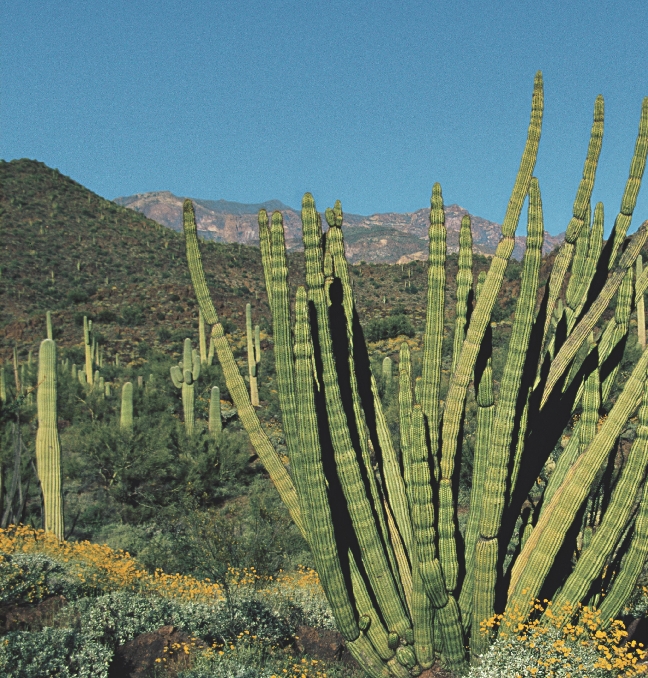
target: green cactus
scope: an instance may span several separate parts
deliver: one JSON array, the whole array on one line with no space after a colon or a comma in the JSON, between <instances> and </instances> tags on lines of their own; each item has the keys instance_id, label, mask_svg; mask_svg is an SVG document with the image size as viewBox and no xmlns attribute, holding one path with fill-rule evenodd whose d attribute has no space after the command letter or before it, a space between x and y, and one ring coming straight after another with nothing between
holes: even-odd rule
<instances>
[{"instance_id":1,"label":"green cactus","mask_svg":"<svg viewBox=\"0 0 648 678\"><path fill-rule=\"evenodd\" d=\"M126 432L132 432L133 428L133 386L132 382L125 382L122 387L122 389L120 423L120 428Z\"/></svg>"},{"instance_id":2,"label":"green cactus","mask_svg":"<svg viewBox=\"0 0 648 678\"><path fill-rule=\"evenodd\" d=\"M646 327L644 294L642 292L638 297L636 304L637 314L637 320L638 342L642 352L646 347ZM641 254L637 257L636 264L636 279L639 280L643 272L643 263Z\"/></svg>"},{"instance_id":3,"label":"green cactus","mask_svg":"<svg viewBox=\"0 0 648 678\"><path fill-rule=\"evenodd\" d=\"M181 389L185 425L185 429L188 435L192 435L194 428L194 383L199 378L200 372L200 357L192 351L191 340L187 337L184 342L183 359L181 363L177 366L173 366L170 371L172 381L175 387Z\"/></svg>"},{"instance_id":4,"label":"green cactus","mask_svg":"<svg viewBox=\"0 0 648 678\"><path fill-rule=\"evenodd\" d=\"M457 293L456 313L451 372L455 370L465 336L465 329L467 322L468 303L473 281L472 262L472 237L470 215L465 215L462 219L459 238L459 244L458 271L456 280L457 288Z\"/></svg>"},{"instance_id":5,"label":"green cactus","mask_svg":"<svg viewBox=\"0 0 648 678\"><path fill-rule=\"evenodd\" d=\"M53 331L52 322L51 311L48 310L46 313L46 335L48 339L53 339Z\"/></svg>"},{"instance_id":6,"label":"green cactus","mask_svg":"<svg viewBox=\"0 0 648 678\"><path fill-rule=\"evenodd\" d=\"M4 365L0 365L0 403L3 404L7 402L7 396L6 375Z\"/></svg>"},{"instance_id":7,"label":"green cactus","mask_svg":"<svg viewBox=\"0 0 648 678\"><path fill-rule=\"evenodd\" d=\"M390 389L392 385L393 373L393 366L391 358L387 356L383 359L382 366L382 372L383 382L386 388L386 389Z\"/></svg>"},{"instance_id":8,"label":"green cactus","mask_svg":"<svg viewBox=\"0 0 648 678\"><path fill-rule=\"evenodd\" d=\"M278 391L290 464L290 476L262 429L210 298L201 264L193 207L185 201L184 220L189 268L201 311L208 321L227 384L246 431L309 545L337 624L352 653L370 676L416 674L429 667L440 653L448 667L465 669L467 639L471 655L486 651L490 638L480 632L482 622L495 611L497 591L507 611L528 610L528 601L553 582L547 578L572 527L580 530L583 503L599 491L600 474L621 431L644 397L639 434L596 530L586 524L578 564L565 563L571 571L557 600L582 603L612 551L634 525L635 535L623 561L624 574L613 579L603 604L616 615L635 584L647 552L648 498L643 498L636 518L631 509L648 459L648 390L646 386L647 350L612 403L607 403L619 374L633 303L648 287L648 275L639 272L633 295L634 264L648 235L648 222L642 225L614 264L614 239L603 249L603 210L597 204L592 222L590 202L603 129L603 101L597 98L588 153L566 240L551 274L546 296L538 303L543 227L539 185L532 175L538 148L543 106L542 78L537 74L527 142L504 221L501 240L488 272L480 276L471 312L470 228L466 219L462 226L453 366L447 395L440 390L445 311L446 237L441 187L435 184L431 198L427 310L421 378L414 378L409 345L401 345L398 383L400 459L391 440L360 327L344 250L341 204L325 211L329 228L324 236L312 195L305 194L301 209L307 286L298 288L292 327L282 215L259 213L261 251L273 325ZM491 316L514 245L515 232L527 195L529 199L528 236L519 296L499 390L494 388L491 360ZM462 578L457 551L457 516L453 486L466 418L473 408L468 394L474 382L477 414L471 504L465 536L465 570ZM622 210L624 224L632 213L645 145L644 113ZM546 486L535 485L542 468L551 469L550 454L581 407L583 412ZM600 334L593 332L615 294L616 308ZM610 415L599 427L598 413L603 402ZM540 506L535 492L545 492Z\"/></svg>"},{"instance_id":9,"label":"green cactus","mask_svg":"<svg viewBox=\"0 0 648 678\"><path fill-rule=\"evenodd\" d=\"M92 329L92 322L85 315L83 321L84 338L85 360L85 382L91 387L93 383L94 372L93 371L93 347L94 339Z\"/></svg>"},{"instance_id":10,"label":"green cactus","mask_svg":"<svg viewBox=\"0 0 648 678\"><path fill-rule=\"evenodd\" d=\"M252 322L252 316L251 303L246 304L246 328L247 342L248 370L250 389L250 399L253 406L259 407L258 382L257 378L260 356L256 351Z\"/></svg>"},{"instance_id":11,"label":"green cactus","mask_svg":"<svg viewBox=\"0 0 648 678\"><path fill-rule=\"evenodd\" d=\"M38 416L38 427L36 437L36 451L37 469L43 496L45 530L54 534L61 541L64 537L64 529L60 442L58 433L57 394L56 343L49 338L41 342L39 354L37 402Z\"/></svg>"},{"instance_id":12,"label":"green cactus","mask_svg":"<svg viewBox=\"0 0 648 678\"><path fill-rule=\"evenodd\" d=\"M220 402L220 390L217 386L213 386L210 394L209 417L209 431L213 438L217 440L220 437L222 430L221 407Z\"/></svg>"},{"instance_id":13,"label":"green cactus","mask_svg":"<svg viewBox=\"0 0 648 678\"><path fill-rule=\"evenodd\" d=\"M202 365L205 366L212 363L208 363L206 333L204 317L201 311L199 309L199 342L200 360Z\"/></svg>"}]
</instances>

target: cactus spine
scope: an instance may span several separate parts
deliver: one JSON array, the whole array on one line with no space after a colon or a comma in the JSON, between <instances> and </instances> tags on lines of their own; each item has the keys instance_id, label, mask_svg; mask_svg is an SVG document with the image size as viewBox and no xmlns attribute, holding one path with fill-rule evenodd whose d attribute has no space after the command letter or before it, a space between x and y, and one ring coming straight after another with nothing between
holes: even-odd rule
<instances>
[{"instance_id":1,"label":"cactus spine","mask_svg":"<svg viewBox=\"0 0 648 678\"><path fill-rule=\"evenodd\" d=\"M187 337L184 342L183 359L179 365L171 368L171 377L174 385L181 390L185 425L185 429L188 435L192 435L194 428L194 383L199 378L200 372L200 357L192 351L191 340Z\"/></svg>"},{"instance_id":2,"label":"cactus spine","mask_svg":"<svg viewBox=\"0 0 648 678\"><path fill-rule=\"evenodd\" d=\"M252 316L251 303L246 304L246 331L247 341L248 369L250 388L250 398L253 406L259 406L258 383L257 375L260 357L256 350L253 331L252 320Z\"/></svg>"},{"instance_id":3,"label":"cactus spine","mask_svg":"<svg viewBox=\"0 0 648 678\"><path fill-rule=\"evenodd\" d=\"M133 428L133 386L132 382L126 382L122 387L121 407L120 424L121 429L126 432L132 432Z\"/></svg>"},{"instance_id":4,"label":"cactus spine","mask_svg":"<svg viewBox=\"0 0 648 678\"><path fill-rule=\"evenodd\" d=\"M64 537L64 526L61 469L61 451L57 425L57 385L56 362L56 346L54 340L46 339L40 344L39 357L37 402L38 416L38 428L36 436L36 456L38 473L43 495L45 522L44 529L54 534L61 541Z\"/></svg>"}]
</instances>

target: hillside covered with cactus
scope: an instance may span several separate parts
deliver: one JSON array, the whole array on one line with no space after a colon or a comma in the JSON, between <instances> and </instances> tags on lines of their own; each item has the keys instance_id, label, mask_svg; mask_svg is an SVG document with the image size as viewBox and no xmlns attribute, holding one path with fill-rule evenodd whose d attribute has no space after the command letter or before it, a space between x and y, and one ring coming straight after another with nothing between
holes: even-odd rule
<instances>
[{"instance_id":1,"label":"hillside covered with cactus","mask_svg":"<svg viewBox=\"0 0 648 678\"><path fill-rule=\"evenodd\" d=\"M15 344L22 353L35 349L44 332L44 313L51 310L58 343L63 347L78 344L83 315L94 320L98 340L105 343L108 357L119 353L126 362L137 360L148 347L159 347L180 354L182 341L189 330L197 328L197 310L184 255L184 244L181 235L129 209L103 199L57 171L33 160L0 161L0 214L2 225L3 257L0 266L0 359L7 361ZM217 306L229 329L245 330L245 303L251 303L254 320L266 334L271 328L259 248L241 245L205 242L204 259L210 284L216 293ZM420 329L423 318L426 279L424 263L415 261L405 265L357 264L350 269L358 295L360 316L364 323L394 315L407 315L415 329ZM519 262L510 263L495 320L506 320L511 316L520 270ZM303 281L302 267L303 255L296 253L289 256L292 288ZM447 274L449 296L453 291L458 258L450 256ZM489 259L476 255L476 270L485 270Z\"/></svg>"}]
</instances>

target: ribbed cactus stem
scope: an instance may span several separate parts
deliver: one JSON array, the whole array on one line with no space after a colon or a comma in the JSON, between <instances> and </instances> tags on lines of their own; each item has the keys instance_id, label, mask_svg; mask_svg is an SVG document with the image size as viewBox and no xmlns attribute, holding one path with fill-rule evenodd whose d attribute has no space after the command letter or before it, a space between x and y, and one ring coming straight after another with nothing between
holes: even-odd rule
<instances>
[{"instance_id":1,"label":"ribbed cactus stem","mask_svg":"<svg viewBox=\"0 0 648 678\"><path fill-rule=\"evenodd\" d=\"M642 351L646 348L646 333L645 304L644 295L642 292L638 297L636 304L637 312L637 320L638 342ZM642 256L641 254L637 257L636 264L636 279L638 281L643 271L643 263Z\"/></svg>"},{"instance_id":2,"label":"ribbed cactus stem","mask_svg":"<svg viewBox=\"0 0 648 678\"><path fill-rule=\"evenodd\" d=\"M92 334L92 328L91 321L88 320L87 316L84 316L83 322L84 338L85 360L85 380L87 384L91 386L93 382L93 375L92 342L93 341Z\"/></svg>"},{"instance_id":3,"label":"ribbed cactus stem","mask_svg":"<svg viewBox=\"0 0 648 678\"><path fill-rule=\"evenodd\" d=\"M382 375L384 384L386 389L390 389L392 385L393 373L393 364L391 358L388 356L383 359L382 366Z\"/></svg>"},{"instance_id":4,"label":"ribbed cactus stem","mask_svg":"<svg viewBox=\"0 0 648 678\"><path fill-rule=\"evenodd\" d=\"M38 428L36 436L36 456L38 473L43 495L45 522L44 529L54 534L61 541L64 537L64 528L61 465L61 451L58 431L57 398L56 346L54 340L46 339L40 344L39 357L37 402L38 416Z\"/></svg>"},{"instance_id":5,"label":"ribbed cactus stem","mask_svg":"<svg viewBox=\"0 0 648 678\"><path fill-rule=\"evenodd\" d=\"M51 311L48 310L46 313L46 334L48 339L53 339L53 331L52 322Z\"/></svg>"},{"instance_id":6,"label":"ribbed cactus stem","mask_svg":"<svg viewBox=\"0 0 648 678\"><path fill-rule=\"evenodd\" d=\"M120 427L123 431L130 432L133 430L133 386L132 382L125 382L122 388L121 408L120 423Z\"/></svg>"},{"instance_id":7,"label":"ribbed cactus stem","mask_svg":"<svg viewBox=\"0 0 648 678\"><path fill-rule=\"evenodd\" d=\"M462 219L459 240L458 272L456 281L457 287L456 312L452 359L451 374L455 370L465 336L465 328L467 323L468 303L473 281L472 262L472 238L470 216L466 214Z\"/></svg>"},{"instance_id":8,"label":"ribbed cactus stem","mask_svg":"<svg viewBox=\"0 0 648 678\"><path fill-rule=\"evenodd\" d=\"M209 431L214 439L218 439L222 431L221 406L220 403L220 390L218 386L214 386L211 390L209 412Z\"/></svg>"},{"instance_id":9,"label":"ribbed cactus stem","mask_svg":"<svg viewBox=\"0 0 648 678\"><path fill-rule=\"evenodd\" d=\"M201 364L205 366L208 364L207 344L205 322L204 317L201 311L199 309L199 347Z\"/></svg>"},{"instance_id":10,"label":"ribbed cactus stem","mask_svg":"<svg viewBox=\"0 0 648 678\"><path fill-rule=\"evenodd\" d=\"M250 399L253 406L259 406L259 402L257 376L258 361L255 352L254 338L253 333L251 303L246 304L246 330L247 342L248 364L248 369L250 388Z\"/></svg>"},{"instance_id":11,"label":"ribbed cactus stem","mask_svg":"<svg viewBox=\"0 0 648 678\"><path fill-rule=\"evenodd\" d=\"M0 365L0 403L5 404L7 401L6 373L5 372L4 365Z\"/></svg>"},{"instance_id":12,"label":"ribbed cactus stem","mask_svg":"<svg viewBox=\"0 0 648 678\"><path fill-rule=\"evenodd\" d=\"M636 437L611 498L602 521L592 538L590 545L585 548L574 569L554 601L555 608L554 613L559 621L567 621L567 616L564 611L567 607L574 609L583 598L592 585L595 579L601 575L605 565L619 541L629 521L641 481L644 477L648 461L648 380L644 385L642 405L639 412L639 424Z\"/></svg>"}]
</instances>

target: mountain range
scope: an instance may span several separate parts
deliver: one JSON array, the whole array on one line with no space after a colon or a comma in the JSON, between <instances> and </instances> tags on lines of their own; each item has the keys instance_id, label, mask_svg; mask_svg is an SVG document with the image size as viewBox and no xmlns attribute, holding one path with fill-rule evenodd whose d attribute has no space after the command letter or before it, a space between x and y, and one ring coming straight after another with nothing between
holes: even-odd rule
<instances>
[{"instance_id":1,"label":"mountain range","mask_svg":"<svg viewBox=\"0 0 648 678\"><path fill-rule=\"evenodd\" d=\"M429 207L410 213L383 213L366 216L344 213L344 229L346 254L350 262L396 263L401 264L416 260L426 260L429 220ZM199 234L206 239L220 242L259 245L257 218L259 209L264 208L269 212L280 210L283 215L288 251L302 250L300 213L277 200L254 204L249 204L219 200L192 199L194 203ZM166 190L116 198L115 203L138 212L155 221L177 231L182 230L182 209L183 199ZM501 225L471 214L474 253L493 256L501 236ZM457 204L445 206L448 252L457 252L459 247L459 231L462 219L469 212ZM553 236L546 232L542 253L548 254L564 240L564 234ZM525 236L517 236L513 257L521 261L526 241Z\"/></svg>"}]
</instances>

